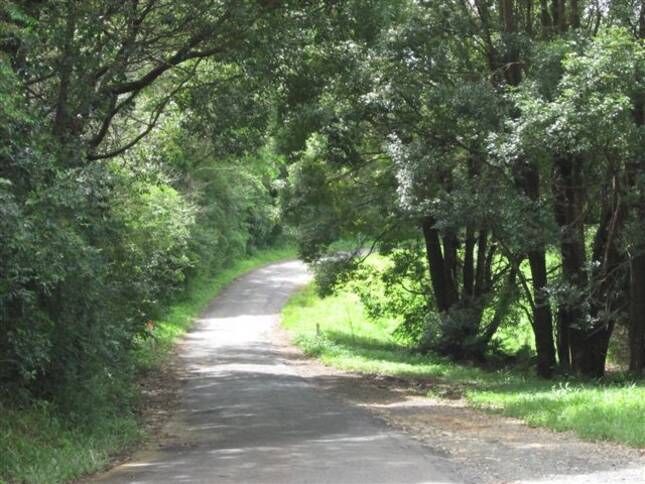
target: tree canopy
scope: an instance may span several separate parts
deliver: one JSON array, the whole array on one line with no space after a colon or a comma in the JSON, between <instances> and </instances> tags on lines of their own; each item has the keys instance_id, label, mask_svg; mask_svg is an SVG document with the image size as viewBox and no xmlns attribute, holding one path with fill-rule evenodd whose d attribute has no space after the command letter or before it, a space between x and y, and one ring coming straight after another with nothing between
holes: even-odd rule
<instances>
[{"instance_id":1,"label":"tree canopy","mask_svg":"<svg viewBox=\"0 0 645 484\"><path fill-rule=\"evenodd\" d=\"M546 378L563 371L597 378L604 373L609 341L617 326L629 331L630 369L640 374L645 364L645 170L643 135L645 5L639 0L488 0L412 1L129 0L121 2L58 0L1 0L0 13L0 383L48 398L73 381L103 377L121 365L158 312L196 277L219 270L231 260L294 232L304 259L315 264L320 291L329 292L350 278L368 278L383 285L389 304L370 306L370 293L360 294L374 314L390 313L402 317L398 333L415 347L463 360L484 360L500 327L525 319L534 332L537 372ZM367 249L385 254L393 263L378 272L361 264ZM334 241L356 240L356 250L338 253Z\"/></svg>"},{"instance_id":2,"label":"tree canopy","mask_svg":"<svg viewBox=\"0 0 645 484\"><path fill-rule=\"evenodd\" d=\"M306 258L319 259L333 240L349 236L372 240L378 248L410 264L397 264L382 278L404 286L409 278L425 287L425 330L419 331L419 291L410 291L409 322L421 344L457 358L481 358L497 329L522 308L528 313L535 336L538 373L547 377L557 370L595 376L603 375L609 339L616 324L630 327L633 370L642 369L641 257L642 247L643 58L644 15L642 2L541 1L404 2L382 27L380 35L352 40L350 59L343 62L351 71L336 70L322 92L292 105L297 113L315 112L319 125L300 135L308 145L294 167L288 207L292 208ZM342 282L356 267L351 256L344 265L335 260L320 271L326 284ZM427 274L420 275L417 269L421 253L427 260ZM323 76L325 66L305 62L305 71L315 68ZM318 44L319 52L333 52Z\"/></svg>"}]
</instances>

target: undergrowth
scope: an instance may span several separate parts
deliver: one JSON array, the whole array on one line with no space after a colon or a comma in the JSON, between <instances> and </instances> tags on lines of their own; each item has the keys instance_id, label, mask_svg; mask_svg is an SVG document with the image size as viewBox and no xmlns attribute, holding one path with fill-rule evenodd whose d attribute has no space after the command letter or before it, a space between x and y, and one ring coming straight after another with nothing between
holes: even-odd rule
<instances>
[{"instance_id":1,"label":"undergrowth","mask_svg":"<svg viewBox=\"0 0 645 484\"><path fill-rule=\"evenodd\" d=\"M121 367L119 374L102 373L91 382L79 382L78 387L68 389L49 401L34 401L25 396L4 394L0 400L0 483L47 483L66 482L107 467L114 456L130 451L146 437L138 414L141 401L136 388L137 376L161 364L168 355L175 341L188 330L193 319L220 290L241 274L268 263L293 257L296 251L289 246L257 252L254 256L239 261L212 277L203 276L194 280L180 299L165 310L164 316L152 324L150 337L137 342L130 358Z\"/></svg>"},{"instance_id":2,"label":"undergrowth","mask_svg":"<svg viewBox=\"0 0 645 484\"><path fill-rule=\"evenodd\" d=\"M304 352L328 365L349 371L405 377L438 379L442 384L451 383L463 390L465 398L473 406L522 419L530 425L546 427L558 431L571 430L584 439L614 441L636 447L645 447L645 386L642 381L634 382L624 375L615 375L599 381L584 381L573 379L542 380L533 376L530 368L488 371L472 366L460 365L430 353L421 354L399 342L391 335L398 321L385 319L375 321L367 319L358 297L346 291L323 299L316 296L315 286L311 285L291 298L283 313L283 324Z\"/></svg>"}]
</instances>

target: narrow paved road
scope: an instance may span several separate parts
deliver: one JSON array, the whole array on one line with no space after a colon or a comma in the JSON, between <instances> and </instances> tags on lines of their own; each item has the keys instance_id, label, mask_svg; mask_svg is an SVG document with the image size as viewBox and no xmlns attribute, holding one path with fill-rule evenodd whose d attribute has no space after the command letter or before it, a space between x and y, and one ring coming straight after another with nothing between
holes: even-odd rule
<instances>
[{"instance_id":1,"label":"narrow paved road","mask_svg":"<svg viewBox=\"0 0 645 484\"><path fill-rule=\"evenodd\" d=\"M304 263L286 262L265 267L240 278L222 292L202 316L180 347L180 357L186 369L186 381L182 389L180 410L165 430L175 437L153 450L145 451L97 480L110 483L330 483L401 484L462 482L451 463L416 441L387 427L364 410L326 393L307 380L298 376L271 341L270 334L288 297L309 279Z\"/></svg>"}]
</instances>

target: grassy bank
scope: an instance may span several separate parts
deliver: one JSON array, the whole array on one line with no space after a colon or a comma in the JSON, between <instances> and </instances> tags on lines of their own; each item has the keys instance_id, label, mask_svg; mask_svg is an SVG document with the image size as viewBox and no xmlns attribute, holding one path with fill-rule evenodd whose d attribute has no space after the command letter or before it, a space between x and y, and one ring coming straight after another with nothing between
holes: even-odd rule
<instances>
[{"instance_id":1,"label":"grassy bank","mask_svg":"<svg viewBox=\"0 0 645 484\"><path fill-rule=\"evenodd\" d=\"M453 383L463 389L466 398L474 406L522 419L531 425L547 427L558 431L571 430L583 438L593 440L610 440L636 447L645 447L645 384L624 382L619 379L591 383L572 380L545 381L533 377L529 371L484 371L476 368L457 365L439 357L414 353L393 339L391 333L397 323L393 320L369 321L365 316L360 301L347 291L323 300L317 297L312 285L291 298L283 313L283 325L290 332L296 343L308 354L316 357L326 364L348 371L418 378L436 378L444 382Z\"/></svg>"},{"instance_id":2,"label":"grassy bank","mask_svg":"<svg viewBox=\"0 0 645 484\"><path fill-rule=\"evenodd\" d=\"M185 333L190 326L194 317L201 312L212 299L225 287L239 276L254 269L270 263L296 257L295 247L285 246L257 252L254 256L238 261L230 267L221 271L214 277L203 277L193 281L186 293L186 297L169 308L164 317L154 322L153 338L140 342L136 357L138 366L144 369L155 365L167 355L174 342Z\"/></svg>"},{"instance_id":3,"label":"grassy bank","mask_svg":"<svg viewBox=\"0 0 645 484\"><path fill-rule=\"evenodd\" d=\"M153 337L139 342L131 363L132 371L125 376L104 375L95 382L86 382L85 386L92 386L94 391L85 393L80 391L69 397L79 401L68 402L66 408L74 408L73 412L62 412L58 403L36 402L26 407L0 403L0 483L46 483L65 482L101 469L108 465L112 456L129 451L145 437L136 414L137 394L132 376L159 365L166 358L173 344L190 326L192 320L220 290L241 274L268 263L293 257L296 251L289 247L261 251L253 256L238 262L211 278L205 277L194 281L180 300L167 309L164 316L154 323Z\"/></svg>"}]
</instances>

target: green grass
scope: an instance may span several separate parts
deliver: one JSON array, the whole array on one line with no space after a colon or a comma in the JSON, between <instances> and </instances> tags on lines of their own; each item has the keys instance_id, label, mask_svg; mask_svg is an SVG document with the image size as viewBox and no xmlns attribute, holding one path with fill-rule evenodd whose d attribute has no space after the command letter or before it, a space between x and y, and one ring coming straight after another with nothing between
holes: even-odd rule
<instances>
[{"instance_id":1,"label":"green grass","mask_svg":"<svg viewBox=\"0 0 645 484\"><path fill-rule=\"evenodd\" d=\"M55 410L40 402L28 408L16 409L0 405L0 482L50 483L67 481L105 467L109 462L110 456L123 452L141 439L141 432L136 419L129 410L124 414L101 411L87 422L82 424L69 422Z\"/></svg>"},{"instance_id":2,"label":"green grass","mask_svg":"<svg viewBox=\"0 0 645 484\"><path fill-rule=\"evenodd\" d=\"M312 285L293 297L283 311L283 325L306 354L319 358L325 364L345 370L364 373L420 378L435 378L444 383L453 384L464 390L466 398L473 406L519 418L534 426L542 426L558 431L571 430L581 437L590 440L609 440L637 447L645 447L645 384L621 381L617 379L591 383L573 380L543 381L526 371L485 371L478 368L458 365L434 355L416 353L398 343L390 336L397 322L390 320L372 322L366 318L359 300L352 294L345 292L323 299L318 298Z\"/></svg>"},{"instance_id":3,"label":"green grass","mask_svg":"<svg viewBox=\"0 0 645 484\"><path fill-rule=\"evenodd\" d=\"M498 410L504 414L522 419L532 426L542 426L558 431L572 430L579 436L588 440L606 440L618 442L635 447L645 447L645 386L635 384L564 382L542 382L530 378L523 381L511 381L505 384L492 382L469 391L466 395L472 404L481 408Z\"/></svg>"},{"instance_id":4,"label":"green grass","mask_svg":"<svg viewBox=\"0 0 645 484\"><path fill-rule=\"evenodd\" d=\"M131 377L113 378L109 385L119 387L96 391L104 383L96 384L93 392L75 394L72 398L80 400L72 403L76 414L62 413L55 404L37 402L25 407L0 403L0 483L48 483L65 482L105 468L113 456L129 451L146 437L136 414L136 389ZM295 250L289 247L260 251L255 256L239 261L211 278L204 277L194 281L183 297L166 311L165 316L156 322L152 338L141 341L134 355L133 365L139 371L146 371L162 363L177 339L188 330L193 319L223 287L242 274L262 265L295 256Z\"/></svg>"}]
</instances>

